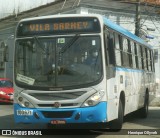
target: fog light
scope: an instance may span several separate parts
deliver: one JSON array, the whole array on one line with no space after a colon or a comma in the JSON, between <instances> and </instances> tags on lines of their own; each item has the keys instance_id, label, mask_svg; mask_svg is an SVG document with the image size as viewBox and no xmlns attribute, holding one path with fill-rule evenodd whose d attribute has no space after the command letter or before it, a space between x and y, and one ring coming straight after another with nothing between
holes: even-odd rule
<instances>
[{"instance_id":1,"label":"fog light","mask_svg":"<svg viewBox=\"0 0 160 138\"><path fill-rule=\"evenodd\" d=\"M29 107L29 102L24 102L25 107Z\"/></svg>"},{"instance_id":2,"label":"fog light","mask_svg":"<svg viewBox=\"0 0 160 138\"><path fill-rule=\"evenodd\" d=\"M20 97L17 99L21 102L24 100L22 99L24 98Z\"/></svg>"}]
</instances>

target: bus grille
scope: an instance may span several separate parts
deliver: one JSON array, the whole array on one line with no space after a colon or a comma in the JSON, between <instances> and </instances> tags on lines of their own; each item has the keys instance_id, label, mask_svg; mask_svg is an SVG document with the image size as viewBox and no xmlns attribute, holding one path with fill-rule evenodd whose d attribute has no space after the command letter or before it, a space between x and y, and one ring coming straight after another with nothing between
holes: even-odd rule
<instances>
[{"instance_id":1,"label":"bus grille","mask_svg":"<svg viewBox=\"0 0 160 138\"><path fill-rule=\"evenodd\" d=\"M66 100L75 99L79 97L85 93L85 91L80 91L78 92L72 92L58 93L29 93L29 95L39 100L43 101L47 101L52 100L53 101Z\"/></svg>"},{"instance_id":2,"label":"bus grille","mask_svg":"<svg viewBox=\"0 0 160 138\"><path fill-rule=\"evenodd\" d=\"M43 113L44 117L49 118L70 118L72 116L73 112L74 111L42 111L42 115Z\"/></svg>"},{"instance_id":3,"label":"bus grille","mask_svg":"<svg viewBox=\"0 0 160 138\"><path fill-rule=\"evenodd\" d=\"M79 103L64 103L60 105L62 106L61 107L75 106L79 105L77 104ZM52 107L53 109L54 105L55 104L38 104L38 107Z\"/></svg>"}]
</instances>

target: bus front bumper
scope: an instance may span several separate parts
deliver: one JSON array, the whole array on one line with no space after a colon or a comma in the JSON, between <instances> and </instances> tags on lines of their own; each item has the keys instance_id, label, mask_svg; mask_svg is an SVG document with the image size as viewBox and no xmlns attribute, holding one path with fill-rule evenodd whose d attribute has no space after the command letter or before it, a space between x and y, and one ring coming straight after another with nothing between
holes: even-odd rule
<instances>
[{"instance_id":1,"label":"bus front bumper","mask_svg":"<svg viewBox=\"0 0 160 138\"><path fill-rule=\"evenodd\" d=\"M14 118L16 123L45 123L58 124L79 123L100 123L107 122L107 102L102 102L94 106L90 107L72 108L50 108L25 108L18 105L20 104L14 104Z\"/></svg>"}]
</instances>

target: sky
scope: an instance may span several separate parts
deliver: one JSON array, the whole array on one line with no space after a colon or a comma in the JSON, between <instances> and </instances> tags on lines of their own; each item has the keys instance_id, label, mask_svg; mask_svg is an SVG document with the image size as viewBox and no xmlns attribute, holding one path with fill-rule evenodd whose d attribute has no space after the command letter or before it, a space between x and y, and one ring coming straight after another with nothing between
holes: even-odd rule
<instances>
[{"instance_id":1,"label":"sky","mask_svg":"<svg viewBox=\"0 0 160 138\"><path fill-rule=\"evenodd\" d=\"M56 0L0 0L0 18L2 18L6 16L11 15L15 12L16 14L18 11L22 12L20 11L25 11L39 6L42 5L55 1Z\"/></svg>"}]
</instances>

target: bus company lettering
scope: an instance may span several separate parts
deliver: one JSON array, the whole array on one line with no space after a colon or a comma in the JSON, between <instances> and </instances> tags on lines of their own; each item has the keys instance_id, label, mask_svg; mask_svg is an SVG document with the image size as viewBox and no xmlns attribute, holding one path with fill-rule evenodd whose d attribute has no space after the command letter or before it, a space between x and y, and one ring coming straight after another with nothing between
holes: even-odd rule
<instances>
[{"instance_id":1,"label":"bus company lettering","mask_svg":"<svg viewBox=\"0 0 160 138\"><path fill-rule=\"evenodd\" d=\"M29 31L47 31L56 30L54 31L63 30L78 30L85 29L89 28L89 23L87 22L67 22L65 23L60 23L46 24L48 23L44 24L30 24L29 27Z\"/></svg>"}]
</instances>

